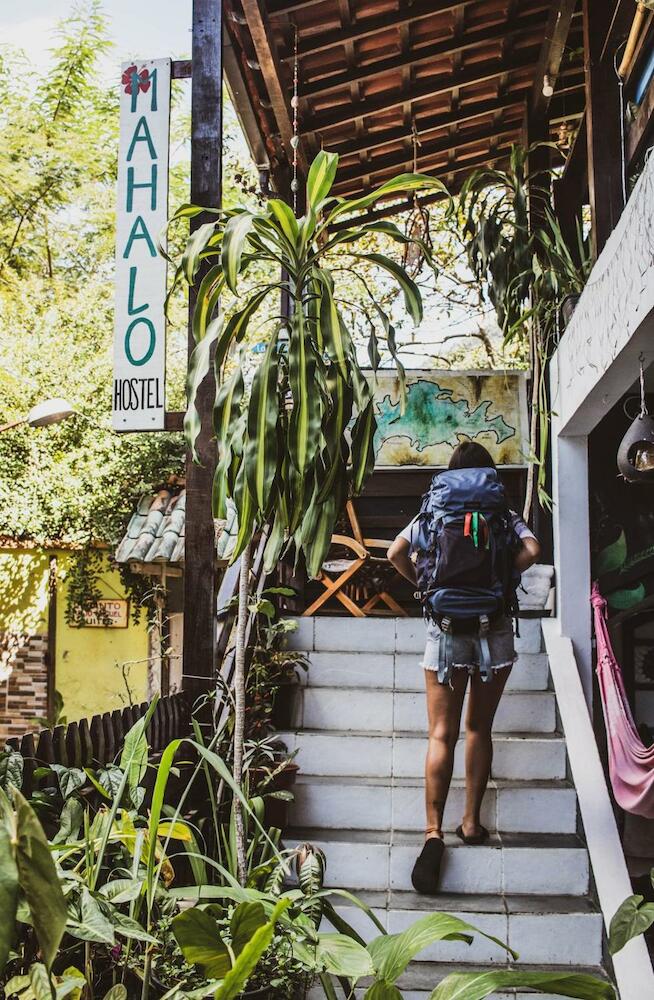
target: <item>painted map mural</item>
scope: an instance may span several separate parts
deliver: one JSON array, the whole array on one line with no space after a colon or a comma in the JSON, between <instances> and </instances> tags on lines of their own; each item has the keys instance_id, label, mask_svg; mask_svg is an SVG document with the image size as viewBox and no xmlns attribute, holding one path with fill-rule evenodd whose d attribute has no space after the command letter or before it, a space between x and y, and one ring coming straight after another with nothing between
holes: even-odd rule
<instances>
[{"instance_id":1,"label":"painted map mural","mask_svg":"<svg viewBox=\"0 0 654 1000\"><path fill-rule=\"evenodd\" d=\"M375 393L375 406L378 424L375 446L377 467L418 466L436 467L447 465L453 449L463 440L475 440L487 448L498 465L525 465L528 450L525 372L458 372L432 371L407 371L407 400L404 415L400 411L398 378L393 372L378 372Z\"/></svg>"}]
</instances>

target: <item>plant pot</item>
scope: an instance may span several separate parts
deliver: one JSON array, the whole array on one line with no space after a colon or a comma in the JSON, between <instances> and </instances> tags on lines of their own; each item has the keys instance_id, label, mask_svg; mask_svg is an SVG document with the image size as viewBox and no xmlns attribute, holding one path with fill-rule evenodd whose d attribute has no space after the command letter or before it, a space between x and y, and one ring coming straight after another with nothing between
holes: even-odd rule
<instances>
[{"instance_id":1,"label":"plant pot","mask_svg":"<svg viewBox=\"0 0 654 1000\"><path fill-rule=\"evenodd\" d=\"M580 294L569 294L562 300L560 307L560 314L563 327L566 328L569 324L571 320L578 302L580 298Z\"/></svg>"}]
</instances>

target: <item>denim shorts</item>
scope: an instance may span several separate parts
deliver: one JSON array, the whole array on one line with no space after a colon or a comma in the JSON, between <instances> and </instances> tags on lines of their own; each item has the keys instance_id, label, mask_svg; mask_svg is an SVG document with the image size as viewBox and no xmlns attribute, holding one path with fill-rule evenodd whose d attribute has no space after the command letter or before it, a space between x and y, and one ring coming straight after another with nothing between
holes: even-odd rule
<instances>
[{"instance_id":1,"label":"denim shorts","mask_svg":"<svg viewBox=\"0 0 654 1000\"><path fill-rule=\"evenodd\" d=\"M488 634L488 641L491 657L491 667L495 671L512 665L517 658L512 620L505 616L492 623ZM479 669L480 652L478 637L475 633L471 634L453 634L452 665L454 669L467 669L470 675ZM421 665L425 670L438 671L439 645L442 633L436 624L430 622L427 628L427 637L424 657Z\"/></svg>"}]
</instances>

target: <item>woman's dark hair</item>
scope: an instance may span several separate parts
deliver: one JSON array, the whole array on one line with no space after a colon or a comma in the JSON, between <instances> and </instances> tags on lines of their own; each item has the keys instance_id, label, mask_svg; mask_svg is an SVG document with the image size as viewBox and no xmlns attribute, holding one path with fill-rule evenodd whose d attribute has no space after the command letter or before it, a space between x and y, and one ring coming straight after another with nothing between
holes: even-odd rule
<instances>
[{"instance_id":1,"label":"woman's dark hair","mask_svg":"<svg viewBox=\"0 0 654 1000\"><path fill-rule=\"evenodd\" d=\"M463 441L453 451L448 467L450 470L468 468L484 468L489 467L495 469L495 462L485 447L473 441Z\"/></svg>"}]
</instances>

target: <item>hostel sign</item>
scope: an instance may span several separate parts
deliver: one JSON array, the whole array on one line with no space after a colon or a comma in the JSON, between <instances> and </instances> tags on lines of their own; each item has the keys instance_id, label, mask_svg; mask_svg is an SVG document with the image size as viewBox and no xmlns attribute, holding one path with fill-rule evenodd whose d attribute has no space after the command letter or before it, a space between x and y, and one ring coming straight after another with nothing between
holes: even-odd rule
<instances>
[{"instance_id":1,"label":"hostel sign","mask_svg":"<svg viewBox=\"0 0 654 1000\"><path fill-rule=\"evenodd\" d=\"M171 59L160 59L136 63L126 63L122 65L120 97L120 130L117 197L113 412L113 426L116 431L159 430L164 429L165 407L165 330L166 260L158 253L157 242L167 222Z\"/></svg>"}]
</instances>

